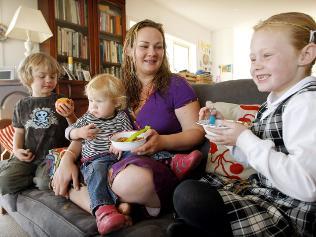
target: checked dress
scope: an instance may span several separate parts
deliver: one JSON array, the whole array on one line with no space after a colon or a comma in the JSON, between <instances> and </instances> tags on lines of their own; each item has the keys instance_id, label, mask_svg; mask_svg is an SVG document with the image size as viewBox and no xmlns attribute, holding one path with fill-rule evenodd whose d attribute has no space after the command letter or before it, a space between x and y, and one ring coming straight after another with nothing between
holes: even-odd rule
<instances>
[{"instance_id":1,"label":"checked dress","mask_svg":"<svg viewBox=\"0 0 316 237\"><path fill-rule=\"evenodd\" d=\"M274 187L266 177L259 173L251 176L246 180L233 180L213 174L207 174L201 179L214 187L216 187L223 199L234 236L316 236L316 202L305 202L291 197L283 193ZM282 114L289 101L297 95L307 91L316 93L316 82L312 81L280 103L278 107L270 114L266 118L260 119L263 113L267 108L267 103L264 103L260 108L251 130L256 135L260 138L272 140L275 144L275 149L285 154L289 154L282 138Z\"/></svg>"}]
</instances>

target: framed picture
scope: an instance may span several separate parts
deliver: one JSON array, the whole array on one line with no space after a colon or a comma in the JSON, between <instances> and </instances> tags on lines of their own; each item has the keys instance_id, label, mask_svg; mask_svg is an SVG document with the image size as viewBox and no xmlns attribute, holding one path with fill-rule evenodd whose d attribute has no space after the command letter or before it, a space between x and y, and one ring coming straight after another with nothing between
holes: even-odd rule
<instances>
[{"instance_id":1,"label":"framed picture","mask_svg":"<svg viewBox=\"0 0 316 237\"><path fill-rule=\"evenodd\" d=\"M80 68L79 70L76 70L77 79L80 80L84 81L85 79L83 72Z\"/></svg>"},{"instance_id":2,"label":"framed picture","mask_svg":"<svg viewBox=\"0 0 316 237\"><path fill-rule=\"evenodd\" d=\"M91 80L91 76L89 71L85 70L82 70L83 76L85 81L90 81Z\"/></svg>"},{"instance_id":3,"label":"framed picture","mask_svg":"<svg viewBox=\"0 0 316 237\"><path fill-rule=\"evenodd\" d=\"M63 66L62 66L67 75L69 80L77 80L73 74L67 67Z\"/></svg>"}]
</instances>

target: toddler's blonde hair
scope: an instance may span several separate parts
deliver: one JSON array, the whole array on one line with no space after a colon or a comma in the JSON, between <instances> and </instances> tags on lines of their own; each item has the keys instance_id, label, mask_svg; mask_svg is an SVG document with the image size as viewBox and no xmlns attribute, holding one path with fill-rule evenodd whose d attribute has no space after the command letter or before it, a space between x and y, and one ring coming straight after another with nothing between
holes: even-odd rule
<instances>
[{"instance_id":1,"label":"toddler's blonde hair","mask_svg":"<svg viewBox=\"0 0 316 237\"><path fill-rule=\"evenodd\" d=\"M29 92L32 93L31 85L33 82L33 74L34 68L40 66L44 67L48 70L49 74L56 74L56 75L58 79L61 73L61 68L57 61L52 57L51 56L41 52L38 53L35 53L28 56L23 60L19 66L18 71L18 75L19 79L23 85L27 88L28 88Z\"/></svg>"},{"instance_id":2,"label":"toddler's blonde hair","mask_svg":"<svg viewBox=\"0 0 316 237\"><path fill-rule=\"evenodd\" d=\"M274 15L263 21L254 26L254 32L258 31L262 29L275 29L279 31L283 30L287 30L290 34L292 44L298 51L303 49L306 45L310 43L315 43L310 41L310 37L311 31L316 31L316 23L312 17L306 14L298 12L288 12L286 13L282 13ZM306 74L310 76L312 68L315 63L315 58L311 64L306 67Z\"/></svg>"},{"instance_id":3,"label":"toddler's blonde hair","mask_svg":"<svg viewBox=\"0 0 316 237\"><path fill-rule=\"evenodd\" d=\"M125 89L123 84L121 80L114 76L109 74L100 74L96 76L86 85L85 92L86 95L96 93L103 93L104 96L111 99L115 100L117 107L115 107L119 110L122 110L126 108L126 102Z\"/></svg>"}]
</instances>

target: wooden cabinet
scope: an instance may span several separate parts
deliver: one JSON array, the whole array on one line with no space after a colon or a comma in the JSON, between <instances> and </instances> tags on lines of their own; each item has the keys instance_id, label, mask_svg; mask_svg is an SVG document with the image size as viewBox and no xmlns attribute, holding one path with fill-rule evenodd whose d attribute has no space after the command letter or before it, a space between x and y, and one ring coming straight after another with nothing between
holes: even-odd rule
<instances>
[{"instance_id":1,"label":"wooden cabinet","mask_svg":"<svg viewBox=\"0 0 316 237\"><path fill-rule=\"evenodd\" d=\"M125 0L38 0L38 7L42 12L49 26L53 33L53 37L40 44L41 51L47 52L58 60L58 62L67 66L68 62L68 57L71 56L74 63L74 70L82 68L89 71L92 76L99 73L105 72L114 74L120 78L121 73L120 71L122 59L122 47L126 32L126 23Z\"/></svg>"},{"instance_id":2,"label":"wooden cabinet","mask_svg":"<svg viewBox=\"0 0 316 237\"><path fill-rule=\"evenodd\" d=\"M38 0L38 7L42 12L50 28L53 33L53 37L40 44L40 50L47 53L56 58L59 63L67 68L69 56L71 56L74 65L74 76L77 69L84 69L90 71L91 76L104 72L113 74L121 78L122 47L126 32L126 23L125 0ZM87 81L71 80L60 80L56 88L56 92L64 95L74 100L75 104L75 111L77 116L81 116L87 110L88 102L84 94L84 87Z\"/></svg>"},{"instance_id":3,"label":"wooden cabinet","mask_svg":"<svg viewBox=\"0 0 316 237\"><path fill-rule=\"evenodd\" d=\"M67 80L59 80L58 84L56 88L56 93L64 95L65 97L73 99L75 104L75 114L79 117L84 114L87 110L88 106L88 102L87 98L84 93L84 89L87 82L83 81Z\"/></svg>"}]
</instances>

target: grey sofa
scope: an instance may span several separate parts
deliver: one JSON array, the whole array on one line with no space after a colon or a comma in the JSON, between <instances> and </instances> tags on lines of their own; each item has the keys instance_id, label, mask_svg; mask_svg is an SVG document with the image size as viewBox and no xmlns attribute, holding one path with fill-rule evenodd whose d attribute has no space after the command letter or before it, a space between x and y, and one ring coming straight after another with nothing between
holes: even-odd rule
<instances>
[{"instance_id":1,"label":"grey sofa","mask_svg":"<svg viewBox=\"0 0 316 237\"><path fill-rule=\"evenodd\" d=\"M50 236L72 237L87 236L99 236L97 230L94 217L81 209L70 201L62 197L55 196L52 191L41 191L34 189L30 189L14 195L5 195L0 197L0 202L2 206L30 236L37 236L41 237ZM213 85L197 84L193 85L196 92L199 98L201 105L204 105L206 100L219 101L235 103L262 103L266 97L266 93L259 93L256 88L252 80L243 79L218 83ZM157 236L166 236L166 228L172 220L172 214L170 213L156 219L144 220L136 223L131 227L112 233L106 236L124 236L128 237Z\"/></svg>"}]
</instances>

